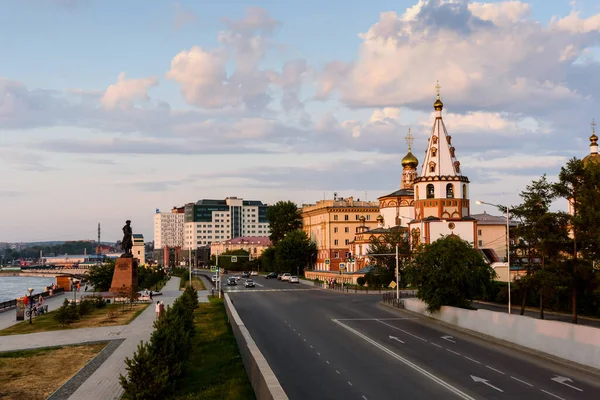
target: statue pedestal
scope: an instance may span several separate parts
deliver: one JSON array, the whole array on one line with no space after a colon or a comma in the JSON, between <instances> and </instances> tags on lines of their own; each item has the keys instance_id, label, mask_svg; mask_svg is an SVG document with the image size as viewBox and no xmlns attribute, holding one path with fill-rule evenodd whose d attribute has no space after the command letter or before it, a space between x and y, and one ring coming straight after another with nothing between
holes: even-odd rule
<instances>
[{"instance_id":1,"label":"statue pedestal","mask_svg":"<svg viewBox=\"0 0 600 400\"><path fill-rule=\"evenodd\" d=\"M110 289L111 292L119 292L122 288L124 286L128 288L134 286L137 292L138 283L137 258L121 256L117 259Z\"/></svg>"}]
</instances>

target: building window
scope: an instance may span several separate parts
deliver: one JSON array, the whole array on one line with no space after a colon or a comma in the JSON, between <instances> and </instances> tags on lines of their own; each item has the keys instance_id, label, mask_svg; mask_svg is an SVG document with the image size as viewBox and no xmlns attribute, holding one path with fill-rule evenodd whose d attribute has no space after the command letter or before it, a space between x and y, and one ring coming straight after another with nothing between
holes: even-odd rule
<instances>
[{"instance_id":1,"label":"building window","mask_svg":"<svg viewBox=\"0 0 600 400\"><path fill-rule=\"evenodd\" d=\"M429 165L430 172L434 173L435 171L436 164L434 162L430 162Z\"/></svg>"},{"instance_id":2,"label":"building window","mask_svg":"<svg viewBox=\"0 0 600 400\"><path fill-rule=\"evenodd\" d=\"M480 230L478 230L478 235L481 236L482 235L482 231Z\"/></svg>"},{"instance_id":3,"label":"building window","mask_svg":"<svg viewBox=\"0 0 600 400\"><path fill-rule=\"evenodd\" d=\"M453 186L450 182L446 187L446 197L449 198L454 198L453 187Z\"/></svg>"},{"instance_id":4,"label":"building window","mask_svg":"<svg viewBox=\"0 0 600 400\"><path fill-rule=\"evenodd\" d=\"M337 233L338 232L338 228L336 227L334 227L334 233Z\"/></svg>"},{"instance_id":5,"label":"building window","mask_svg":"<svg viewBox=\"0 0 600 400\"><path fill-rule=\"evenodd\" d=\"M344 218L345 221L348 221L349 220L349 216L347 215L345 215Z\"/></svg>"},{"instance_id":6,"label":"building window","mask_svg":"<svg viewBox=\"0 0 600 400\"><path fill-rule=\"evenodd\" d=\"M336 238L334 241L334 245L337 246L338 245L338 241Z\"/></svg>"},{"instance_id":7,"label":"building window","mask_svg":"<svg viewBox=\"0 0 600 400\"><path fill-rule=\"evenodd\" d=\"M436 157L437 153L437 149L434 147L432 147L431 152L432 157Z\"/></svg>"},{"instance_id":8,"label":"building window","mask_svg":"<svg viewBox=\"0 0 600 400\"><path fill-rule=\"evenodd\" d=\"M345 227L345 233L349 233L349 227Z\"/></svg>"},{"instance_id":9,"label":"building window","mask_svg":"<svg viewBox=\"0 0 600 400\"><path fill-rule=\"evenodd\" d=\"M467 185L465 184L463 184L463 199L467 199Z\"/></svg>"},{"instance_id":10,"label":"building window","mask_svg":"<svg viewBox=\"0 0 600 400\"><path fill-rule=\"evenodd\" d=\"M428 184L426 188L427 190L427 199L431 199L435 197L435 193L434 186L433 184Z\"/></svg>"},{"instance_id":11,"label":"building window","mask_svg":"<svg viewBox=\"0 0 600 400\"><path fill-rule=\"evenodd\" d=\"M370 215L367 215L366 218L366 220L370 220Z\"/></svg>"},{"instance_id":12,"label":"building window","mask_svg":"<svg viewBox=\"0 0 600 400\"><path fill-rule=\"evenodd\" d=\"M483 241L481 240L478 241L478 246L481 247L483 246Z\"/></svg>"},{"instance_id":13,"label":"building window","mask_svg":"<svg viewBox=\"0 0 600 400\"><path fill-rule=\"evenodd\" d=\"M334 254L334 258L339 258L339 252L335 252Z\"/></svg>"},{"instance_id":14,"label":"building window","mask_svg":"<svg viewBox=\"0 0 600 400\"><path fill-rule=\"evenodd\" d=\"M338 219L338 215L334 215L334 221L337 221Z\"/></svg>"},{"instance_id":15,"label":"building window","mask_svg":"<svg viewBox=\"0 0 600 400\"><path fill-rule=\"evenodd\" d=\"M345 239L345 245L348 245L349 243L349 239Z\"/></svg>"}]
</instances>

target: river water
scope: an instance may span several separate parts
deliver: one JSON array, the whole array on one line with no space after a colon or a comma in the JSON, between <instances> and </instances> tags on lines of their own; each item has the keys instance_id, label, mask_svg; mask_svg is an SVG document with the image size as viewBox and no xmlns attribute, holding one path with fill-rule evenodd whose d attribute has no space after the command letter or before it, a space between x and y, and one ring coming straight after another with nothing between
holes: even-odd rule
<instances>
[{"instance_id":1,"label":"river water","mask_svg":"<svg viewBox=\"0 0 600 400\"><path fill-rule=\"evenodd\" d=\"M22 297L28 293L27 288L33 288L35 293L41 293L45 287L55 283L55 278L51 277L31 277L9 276L0 276L0 302L11 300L13 300L18 297Z\"/></svg>"}]
</instances>

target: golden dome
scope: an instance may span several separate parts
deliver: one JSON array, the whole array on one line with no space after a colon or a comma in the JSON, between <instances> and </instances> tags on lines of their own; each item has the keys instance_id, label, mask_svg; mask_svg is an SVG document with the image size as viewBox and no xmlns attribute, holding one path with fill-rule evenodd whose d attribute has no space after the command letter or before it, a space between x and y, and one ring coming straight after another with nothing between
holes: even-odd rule
<instances>
[{"instance_id":1,"label":"golden dome","mask_svg":"<svg viewBox=\"0 0 600 400\"><path fill-rule=\"evenodd\" d=\"M439 96L436 101L434 103L434 109L442 109L443 107L443 103L440 99Z\"/></svg>"},{"instance_id":2,"label":"golden dome","mask_svg":"<svg viewBox=\"0 0 600 400\"><path fill-rule=\"evenodd\" d=\"M401 163L403 167L407 167L416 168L418 165L418 159L413 155L411 151L409 151L404 158L403 158Z\"/></svg>"},{"instance_id":3,"label":"golden dome","mask_svg":"<svg viewBox=\"0 0 600 400\"><path fill-rule=\"evenodd\" d=\"M592 153L583 158L583 161L584 166L588 165L589 163L600 164L600 154L598 153Z\"/></svg>"}]
</instances>

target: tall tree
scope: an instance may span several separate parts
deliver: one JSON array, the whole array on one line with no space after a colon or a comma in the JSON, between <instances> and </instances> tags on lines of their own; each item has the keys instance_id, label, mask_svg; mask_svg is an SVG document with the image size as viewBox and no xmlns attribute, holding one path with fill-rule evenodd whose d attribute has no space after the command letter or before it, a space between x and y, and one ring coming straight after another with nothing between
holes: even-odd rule
<instances>
[{"instance_id":1,"label":"tall tree","mask_svg":"<svg viewBox=\"0 0 600 400\"><path fill-rule=\"evenodd\" d=\"M302 226L302 220L300 211L295 203L291 201L279 201L267 209L267 218L269 222L271 233L269 237L272 243L275 244L281 240L290 232L300 229Z\"/></svg>"},{"instance_id":2,"label":"tall tree","mask_svg":"<svg viewBox=\"0 0 600 400\"><path fill-rule=\"evenodd\" d=\"M111 285L115 267L115 261L108 259L104 264L90 267L87 272L87 278L88 280L94 288L95 291L108 291Z\"/></svg>"},{"instance_id":3,"label":"tall tree","mask_svg":"<svg viewBox=\"0 0 600 400\"><path fill-rule=\"evenodd\" d=\"M298 230L290 232L281 240L275 245L275 261L278 271L295 273L294 272L302 273L305 267L309 265L311 254L316 253L316 244L309 239L305 232Z\"/></svg>"},{"instance_id":4,"label":"tall tree","mask_svg":"<svg viewBox=\"0 0 600 400\"><path fill-rule=\"evenodd\" d=\"M473 299L486 294L490 290L495 273L482 257L480 253L467 242L456 236L449 235L437 240L431 244L423 246L417 254L409 270L410 281L418 288L418 297L427 303L429 312L438 311L442 305L446 305L466 308L470 306Z\"/></svg>"},{"instance_id":5,"label":"tall tree","mask_svg":"<svg viewBox=\"0 0 600 400\"><path fill-rule=\"evenodd\" d=\"M571 209L570 222L572 240L571 262L569 266L569 271L571 275L571 284L572 322L577 323L578 318L577 301L579 292L593 279L594 271L592 266L600 258L600 165L594 162L585 163L581 160L573 158L562 168L559 177L559 181L555 186L556 193L570 202Z\"/></svg>"},{"instance_id":6,"label":"tall tree","mask_svg":"<svg viewBox=\"0 0 600 400\"><path fill-rule=\"evenodd\" d=\"M393 228L378 237L374 236L371 238L368 250L368 254L373 258L378 266L386 268L391 273L395 280L396 275L395 271L396 267L396 246L398 246L400 283L404 281L402 278L404 268L410 261L410 247L407 230L403 228Z\"/></svg>"}]
</instances>

